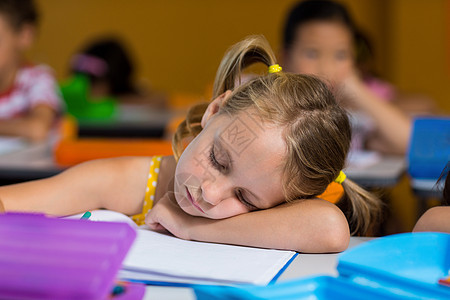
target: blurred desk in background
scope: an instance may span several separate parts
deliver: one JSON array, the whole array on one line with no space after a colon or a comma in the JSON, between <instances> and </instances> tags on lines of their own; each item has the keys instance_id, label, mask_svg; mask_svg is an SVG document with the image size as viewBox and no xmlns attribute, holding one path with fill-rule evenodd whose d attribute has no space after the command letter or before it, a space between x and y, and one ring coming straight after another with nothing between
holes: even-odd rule
<instances>
[{"instance_id":1,"label":"blurred desk in background","mask_svg":"<svg viewBox=\"0 0 450 300\"><path fill-rule=\"evenodd\" d=\"M374 230L373 235L382 236L389 234L396 233L404 231L402 215L398 213L397 208L399 202L399 198L395 197L395 189L401 186L401 182L406 173L406 159L402 156L388 156L380 155L376 153L369 152L360 154L357 156L350 157L347 161L348 164L344 171L350 179L360 186L373 193L379 197L385 205L382 215L383 220ZM414 219L417 213L413 211Z\"/></svg>"},{"instance_id":2,"label":"blurred desk in background","mask_svg":"<svg viewBox=\"0 0 450 300\"><path fill-rule=\"evenodd\" d=\"M411 181L411 186L415 195L419 197L428 198L442 198L442 194L444 186L444 180L440 181L442 182L437 182L436 180L430 179L419 179L411 178L410 183Z\"/></svg>"},{"instance_id":3,"label":"blurred desk in background","mask_svg":"<svg viewBox=\"0 0 450 300\"><path fill-rule=\"evenodd\" d=\"M163 139L122 139L106 138L94 139L90 138L88 139L74 139L62 140L55 142L49 142L38 144L24 144L23 148L0 155L0 184L4 185L48 177L52 176L59 173L69 167L90 160L123 156L139 156L172 155L172 149L171 142Z\"/></svg>"},{"instance_id":4,"label":"blurred desk in background","mask_svg":"<svg viewBox=\"0 0 450 300\"><path fill-rule=\"evenodd\" d=\"M79 124L78 136L83 137L99 137L128 138L160 138L164 136L166 126L159 124L153 124L152 122L144 123L141 122L137 123L127 122L129 123L120 123L116 122L106 123L92 122L86 123L84 122Z\"/></svg>"},{"instance_id":5,"label":"blurred desk in background","mask_svg":"<svg viewBox=\"0 0 450 300\"><path fill-rule=\"evenodd\" d=\"M164 136L166 128L175 116L174 112L167 110L152 110L139 105L120 105L119 112L115 118L106 120L83 120L78 122L78 137L102 137L125 138L160 138Z\"/></svg>"},{"instance_id":6,"label":"blurred desk in background","mask_svg":"<svg viewBox=\"0 0 450 300\"><path fill-rule=\"evenodd\" d=\"M139 156L170 155L172 154L171 142L163 139L124 139L103 138L99 139L72 139L53 142L49 141L37 144L31 144L25 141L21 144L17 143L2 152L0 147L0 185L10 184L49 177L57 174L69 167L90 160L123 156Z\"/></svg>"},{"instance_id":7,"label":"blurred desk in background","mask_svg":"<svg viewBox=\"0 0 450 300\"><path fill-rule=\"evenodd\" d=\"M429 207L429 200L435 199L437 202L442 204L444 184L445 180L438 182L434 179L419 179L411 178L410 181L411 187L415 196L417 197L418 202L417 217L418 220L422 215Z\"/></svg>"},{"instance_id":8,"label":"blurred desk in background","mask_svg":"<svg viewBox=\"0 0 450 300\"><path fill-rule=\"evenodd\" d=\"M126 139L134 138L130 145L139 144L138 138L142 138L147 141L150 138L157 140L165 134L167 126L177 115L177 112L165 110L163 111L152 110L140 105L121 105L119 115L113 119L100 121L85 121L78 125L81 136L107 138L112 144L114 140L117 144L126 143ZM0 137L0 185L4 185L49 177L57 174L68 167L65 165L59 165L54 158L54 149L56 137L52 137L50 141L38 144L31 144L20 138L4 138L3 147L1 141L2 137ZM135 155L134 152L130 154L125 153L117 156ZM111 153L111 149L107 148L105 152ZM150 151L147 155L156 155ZM167 155L167 151L159 154ZM138 148L142 150L142 146L135 146Z\"/></svg>"},{"instance_id":9,"label":"blurred desk in background","mask_svg":"<svg viewBox=\"0 0 450 300\"><path fill-rule=\"evenodd\" d=\"M406 159L402 156L390 156L380 155L374 152L361 152L359 153L350 153L347 166L344 170L345 174L354 182L361 186L369 189L393 187L398 184L400 180L406 171Z\"/></svg>"},{"instance_id":10,"label":"blurred desk in background","mask_svg":"<svg viewBox=\"0 0 450 300\"><path fill-rule=\"evenodd\" d=\"M64 168L54 163L52 151L52 144L48 142L37 144L28 144L21 149L0 155L0 184L3 185L44 178L52 176L59 173L64 170Z\"/></svg>"}]
</instances>

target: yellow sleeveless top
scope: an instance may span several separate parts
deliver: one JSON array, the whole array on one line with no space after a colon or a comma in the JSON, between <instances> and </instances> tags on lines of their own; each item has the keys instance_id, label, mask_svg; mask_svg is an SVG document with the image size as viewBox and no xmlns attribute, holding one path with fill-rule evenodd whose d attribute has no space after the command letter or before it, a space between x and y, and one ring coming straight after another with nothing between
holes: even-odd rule
<instances>
[{"instance_id":1,"label":"yellow sleeveless top","mask_svg":"<svg viewBox=\"0 0 450 300\"><path fill-rule=\"evenodd\" d=\"M141 213L131 217L135 223L139 226L145 224L145 217L148 212L153 206L157 183L158 177L160 170L161 156L154 156L151 161L148 178L147 182L146 191L143 203L143 208Z\"/></svg>"}]
</instances>

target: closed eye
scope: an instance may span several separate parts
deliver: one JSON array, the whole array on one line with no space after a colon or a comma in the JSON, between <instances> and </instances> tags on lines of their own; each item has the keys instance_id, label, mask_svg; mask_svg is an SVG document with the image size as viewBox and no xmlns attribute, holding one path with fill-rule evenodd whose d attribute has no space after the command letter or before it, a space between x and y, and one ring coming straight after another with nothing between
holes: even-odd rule
<instances>
[{"instance_id":1,"label":"closed eye","mask_svg":"<svg viewBox=\"0 0 450 300\"><path fill-rule=\"evenodd\" d=\"M216 157L216 155L214 149L214 143L211 147L209 155L209 159L212 166L217 170L223 173L227 172L228 171L228 167L220 163L219 162Z\"/></svg>"},{"instance_id":2,"label":"closed eye","mask_svg":"<svg viewBox=\"0 0 450 300\"><path fill-rule=\"evenodd\" d=\"M246 206L249 210L253 211L255 210L259 210L259 208L254 205L247 200L246 201L245 197L244 197L241 189L237 189L235 193L238 200Z\"/></svg>"},{"instance_id":3,"label":"closed eye","mask_svg":"<svg viewBox=\"0 0 450 300\"><path fill-rule=\"evenodd\" d=\"M214 145L213 143L209 152L209 160L211 165L217 170L225 174L229 171L229 169L228 165L226 165L220 162L220 157L218 160L217 158ZM249 201L246 198L243 193L241 189L236 189L235 194L237 199L251 211L258 210L260 209L254 205Z\"/></svg>"}]
</instances>

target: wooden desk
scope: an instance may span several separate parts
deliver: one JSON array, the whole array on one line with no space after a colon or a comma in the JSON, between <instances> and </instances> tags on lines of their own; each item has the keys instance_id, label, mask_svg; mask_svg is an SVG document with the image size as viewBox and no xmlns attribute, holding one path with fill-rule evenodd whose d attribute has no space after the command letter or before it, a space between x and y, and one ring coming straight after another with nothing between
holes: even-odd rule
<instances>
[{"instance_id":1,"label":"wooden desk","mask_svg":"<svg viewBox=\"0 0 450 300\"><path fill-rule=\"evenodd\" d=\"M299 254L283 273L280 277L277 282L296 279L307 276L326 275L336 276L338 274L336 270L338 254ZM191 288L169 287L151 286L147 286L144 300L157 299L165 300L172 299L184 299L195 300L195 294ZM349 248L351 248L357 245L372 239L372 238L351 237Z\"/></svg>"}]
</instances>

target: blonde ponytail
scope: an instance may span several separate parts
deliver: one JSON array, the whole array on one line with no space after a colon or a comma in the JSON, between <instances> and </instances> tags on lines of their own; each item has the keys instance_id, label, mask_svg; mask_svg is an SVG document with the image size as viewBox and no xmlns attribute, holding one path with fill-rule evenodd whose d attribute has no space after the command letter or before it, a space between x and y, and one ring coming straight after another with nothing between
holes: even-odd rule
<instances>
[{"instance_id":1,"label":"blonde ponytail","mask_svg":"<svg viewBox=\"0 0 450 300\"><path fill-rule=\"evenodd\" d=\"M263 36L256 35L248 37L244 40L232 46L226 53L222 60L217 72L213 88L213 98L217 97L228 90L233 90L237 81L240 77L242 70L251 65L258 62L263 63L268 67L276 63L276 58L267 40Z\"/></svg>"},{"instance_id":2,"label":"blonde ponytail","mask_svg":"<svg viewBox=\"0 0 450 300\"><path fill-rule=\"evenodd\" d=\"M360 236L373 235L375 229L380 222L383 205L380 199L371 193L367 191L349 179L347 179L342 183L345 193L345 197L336 204L344 213L349 223L351 234Z\"/></svg>"},{"instance_id":3,"label":"blonde ponytail","mask_svg":"<svg viewBox=\"0 0 450 300\"><path fill-rule=\"evenodd\" d=\"M240 77L242 70L254 63L263 63L269 66L276 63L275 55L266 39L262 36L256 35L247 38L228 49L221 62L215 78L213 89L213 100L228 90L234 90L237 81L240 83ZM208 105L207 103L202 103L191 108L188 112L185 120L178 127L172 139L172 145L174 156L177 161L184 149L183 141L187 138L194 138L202 131L201 122L202 117L205 112Z\"/></svg>"}]
</instances>

